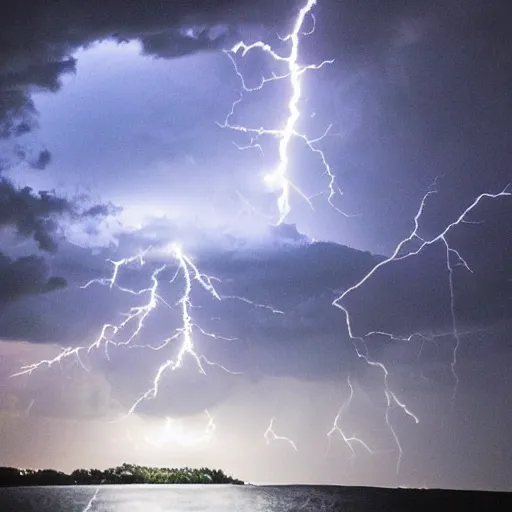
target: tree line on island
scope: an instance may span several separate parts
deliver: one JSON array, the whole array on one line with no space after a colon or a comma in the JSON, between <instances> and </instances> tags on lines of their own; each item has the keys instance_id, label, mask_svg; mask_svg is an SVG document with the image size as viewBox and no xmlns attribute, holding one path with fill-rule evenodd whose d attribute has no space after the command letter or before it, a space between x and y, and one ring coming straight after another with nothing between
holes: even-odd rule
<instances>
[{"instance_id":1,"label":"tree line on island","mask_svg":"<svg viewBox=\"0 0 512 512\"><path fill-rule=\"evenodd\" d=\"M122 465L104 470L94 469L76 469L70 474L50 469L33 470L8 467L0 467L0 486L34 486L57 485L97 485L120 484L228 484L243 485L244 482L225 474L222 470L204 468L163 468L142 466L124 463Z\"/></svg>"}]
</instances>

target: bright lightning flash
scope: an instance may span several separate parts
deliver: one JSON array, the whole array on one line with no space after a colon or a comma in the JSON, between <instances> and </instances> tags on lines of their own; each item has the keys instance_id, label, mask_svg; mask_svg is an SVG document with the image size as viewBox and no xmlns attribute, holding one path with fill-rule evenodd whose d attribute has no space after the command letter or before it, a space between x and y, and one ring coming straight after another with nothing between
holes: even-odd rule
<instances>
[{"instance_id":1,"label":"bright lightning flash","mask_svg":"<svg viewBox=\"0 0 512 512\"><path fill-rule=\"evenodd\" d=\"M278 224L283 223L291 211L290 200L290 194L293 189L313 208L310 197L306 196L290 179L290 144L293 138L299 138L303 140L309 149L317 155L322 163L324 170L323 174L328 176L328 201L331 206L344 215L349 216L334 205L333 201L337 191L335 177L323 153L316 145L330 133L331 126L319 137L311 139L304 134L297 131L297 126L300 116L299 104L303 94L302 77L306 71L319 69L325 65L333 63L333 60L327 60L320 63L304 66L299 64L299 53L300 35L308 35L314 32L314 27L308 32L303 32L303 26L308 15L315 21L312 11L318 0L308 0L306 4L301 8L295 20L291 33L280 40L290 43L291 48L288 56L283 56L274 51L271 46L261 41L250 44L240 42L225 52L233 63L235 70L241 81L243 91L248 93L262 90L266 83L277 80L290 79L291 93L287 106L288 115L283 127L278 129L272 129L261 127L257 128L231 123L231 119L234 115L236 107L242 100L242 94L233 104L231 110L222 124L218 123L222 127L250 135L250 143L245 146L236 146L240 149L257 148L263 153L262 146L257 142L261 136L270 136L279 139L279 162L274 171L265 175L264 181L275 190L279 191L277 199L277 206L279 214ZM243 58L251 51L257 49L264 51L276 61L287 65L287 72L281 75L272 74L271 78L262 78L261 83L255 87L248 87L237 65L234 56L240 53Z\"/></svg>"},{"instance_id":2,"label":"bright lightning flash","mask_svg":"<svg viewBox=\"0 0 512 512\"><path fill-rule=\"evenodd\" d=\"M88 353L103 346L107 357L109 344L118 347L150 349L154 351L164 350L171 342L179 342L179 348L175 357L167 359L158 367L152 380L152 387L136 400L127 413L134 413L138 405L145 400L152 399L157 396L162 377L168 371L173 371L182 368L186 356L190 356L194 361L200 374L206 374L205 366L215 366L231 374L237 375L239 372L233 372L197 353L194 342L194 331L198 331L203 336L232 342L236 338L228 338L206 331L194 322L191 313L192 306L191 295L195 282L215 300L236 300L256 308L261 308L276 314L283 314L283 312L270 306L257 303L246 298L232 295L220 295L213 284L214 278L202 273L193 261L183 250L179 244L172 244L170 251L178 265L175 274L169 283L175 283L180 273L184 281L184 290L176 305L181 312L181 326L171 335L158 345L142 345L134 344L134 340L140 335L148 318L160 304L173 309L159 294L159 275L167 269L167 265L159 266L151 275L152 286L139 290L133 290L119 285L118 280L120 268L135 263L145 265L144 256L148 253L149 248L132 257L117 261L108 260L113 266L112 277L91 280L81 288L87 288L95 284L107 286L135 296L148 295L147 302L140 306L133 307L126 313L123 321L118 324L105 324L96 340L88 346L70 347L64 348L52 359L46 359L23 367L13 376L29 375L34 371L44 366L49 367L75 355L83 368L87 369L81 359L81 353ZM128 328L132 325L132 330L127 340L116 341L115 336Z\"/></svg>"},{"instance_id":3,"label":"bright lightning flash","mask_svg":"<svg viewBox=\"0 0 512 512\"><path fill-rule=\"evenodd\" d=\"M459 380L455 370L461 334L458 330L455 311L455 300L453 276L455 266L462 266L467 270L472 272L467 262L456 249L450 246L448 239L450 232L457 226L464 224L474 224L467 217L484 199L494 199L512 196L509 185L501 192L496 194L484 193L480 195L452 222L438 235L430 239L425 239L419 234L420 226L420 219L425 209L428 198L437 192L433 189L426 193L414 218L414 228L408 236L399 242L391 256L377 264L357 283L346 290L337 298L333 301L333 305L343 311L346 321L347 330L358 357L362 359L369 365L380 369L384 375L384 380L386 403L386 411L385 416L386 422L395 440L398 449L397 472L399 471L402 454L402 448L395 430L390 422L389 413L392 406L397 406L418 424L419 420L397 396L390 388L388 383L389 371L383 363L370 359L367 347L365 343L365 337L374 334L380 334L397 339L401 339L388 333L373 332L360 336L355 335L353 331L350 314L343 302L349 295L363 286L380 269L393 262L400 261L418 255L426 248L435 244L442 244L446 249L446 260L450 298L450 310L452 326L452 334L455 340L451 370L453 374L455 383L452 399L454 399ZM408 251L405 247L414 242L419 242L419 247ZM358 348L357 341L364 345L364 352Z\"/></svg>"},{"instance_id":4,"label":"bright lightning flash","mask_svg":"<svg viewBox=\"0 0 512 512\"><path fill-rule=\"evenodd\" d=\"M284 441L288 443L297 453L298 451L297 447L294 441L287 437L277 435L273 429L275 418L271 418L270 423L268 427L264 433L264 438L267 444L270 444L271 441Z\"/></svg>"},{"instance_id":5,"label":"bright lightning flash","mask_svg":"<svg viewBox=\"0 0 512 512\"><path fill-rule=\"evenodd\" d=\"M193 358L200 373L206 374L203 363L216 365L197 353L195 349L193 338L194 325L190 312L192 305L191 301L192 283L193 278L216 300L222 300L212 283L212 278L201 273L196 266L187 255L183 253L182 248L175 243L172 247L173 254L180 265L171 281L173 283L181 271L185 282L184 293L177 303L181 311L182 325L171 337L167 338L159 348L165 347L168 343L181 338L182 342L176 357L165 361L157 370L151 388L142 395L130 408L129 413L131 415L143 400L156 398L162 376L168 371L175 371L183 366L184 357L188 355ZM215 338L216 336L201 329L202 333ZM217 365L227 372L231 373L223 367Z\"/></svg>"}]
</instances>

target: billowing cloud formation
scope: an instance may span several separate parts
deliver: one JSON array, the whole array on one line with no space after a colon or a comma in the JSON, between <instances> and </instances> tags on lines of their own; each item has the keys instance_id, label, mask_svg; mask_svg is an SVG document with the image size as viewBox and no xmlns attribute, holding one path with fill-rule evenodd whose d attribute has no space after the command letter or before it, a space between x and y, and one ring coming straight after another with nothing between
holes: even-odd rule
<instances>
[{"instance_id":1,"label":"billowing cloud formation","mask_svg":"<svg viewBox=\"0 0 512 512\"><path fill-rule=\"evenodd\" d=\"M32 167L40 170L45 169L47 165L51 162L51 153L46 149L40 151L36 159L31 162L29 162L31 166Z\"/></svg>"},{"instance_id":2,"label":"billowing cloud formation","mask_svg":"<svg viewBox=\"0 0 512 512\"><path fill-rule=\"evenodd\" d=\"M39 0L32 0L22 6L10 8L0 22L0 138L17 137L32 131L36 125L35 108L30 96L33 90L59 91L62 75L75 72L76 62L72 55L75 50L99 40L110 38L122 40L140 39L145 53L169 58L203 50L218 48L226 44L226 39L240 22L265 22L273 24L283 16L275 16L276 7L269 9L270 2L244 2L209 0L198 0L191 2L168 1L164 3L152 0L146 2L109 0L93 6L90 2L75 0L60 4L50 3ZM280 3L278 8L281 13L288 11L296 2L289 0Z\"/></svg>"},{"instance_id":3,"label":"billowing cloud formation","mask_svg":"<svg viewBox=\"0 0 512 512\"><path fill-rule=\"evenodd\" d=\"M340 129L345 134L341 142L330 145L328 153L331 162L335 162L337 177L345 194L344 201L354 211L370 216L364 227L365 236L378 246L391 250L390 233L394 239L405 232L424 191L437 176L441 192L436 200L435 213L423 221L437 230L446 218L451 218L476 195L485 191L497 192L510 180L510 120L505 113L512 102L510 54L512 43L508 29L512 14L509 4L502 0L488 3L451 1L408 2L399 0L387 3L371 0L367 2L338 2L339 16L330 15L333 3L318 2L316 37L322 41L322 55L333 56L336 60L324 73L330 76L323 98L314 97L325 109L336 108L327 115L327 121L340 119ZM303 45L303 59L311 59L319 53L316 45L311 49Z\"/></svg>"},{"instance_id":4,"label":"billowing cloud formation","mask_svg":"<svg viewBox=\"0 0 512 512\"><path fill-rule=\"evenodd\" d=\"M34 193L30 187L16 188L12 182L2 179L0 183L0 227L10 226L14 227L18 234L24 237L33 237L42 251L55 252L57 244L54 237L57 227L56 217L72 211L72 206L67 200L46 192Z\"/></svg>"},{"instance_id":5,"label":"billowing cloud formation","mask_svg":"<svg viewBox=\"0 0 512 512\"><path fill-rule=\"evenodd\" d=\"M66 286L66 280L61 277L49 276L49 270L44 259L41 257L33 256L23 257L13 260L0 253L0 311L5 304L25 296L48 293Z\"/></svg>"},{"instance_id":6,"label":"billowing cloud formation","mask_svg":"<svg viewBox=\"0 0 512 512\"><path fill-rule=\"evenodd\" d=\"M237 429L229 437L237 439L236 431L258 440L272 414L279 414L280 431L300 444L300 454L311 447L311 460L324 451L325 434L346 394L346 375L350 375L357 396L342 424L377 449L387 450L392 442L384 420L381 372L358 359L348 337L343 314L331 305L334 296L357 282L383 257L332 243L307 241L292 225L270 230L269 243L254 247L229 241L191 254L200 269L221 279L213 282L222 295L238 295L282 309L283 316L230 299L214 300L198 286L193 293L193 319L206 330L237 339L232 341L207 338L196 330L194 339L199 353L243 375L229 375L217 367L207 367L207 377L198 373L190 357L180 371L166 373L156 398L142 403L136 415L141 421L158 424L162 414L184 422L208 409L218 421L219 436L227 435L225 429ZM96 254L64 243L53 259L53 268L70 281L69 287L58 294L26 297L12 304L7 315L0 319L0 339L28 340L36 343L7 342L13 353L6 375L41 358L53 358L58 352L57 345L72 346L91 342L96 339L103 323L121 321L128 308L145 303L147 296L135 296L101 285L78 289L91 278L108 277L113 268L104 258L117 260L134 252L135 245L145 242L148 229L123 237L116 253ZM176 344L159 351L110 347L108 361L101 348L48 369L44 367L30 376L11 380L21 387L13 392L22 411L35 398L32 416L118 418L149 388L156 369L166 358L175 356ZM455 268L455 304L460 332L493 330L494 374L503 376L511 354L506 334L510 327L510 257L510 242L498 243L511 229L510 201L484 202L469 220L481 223L460 225L450 236L450 241L464 255L474 274L459 266ZM416 331L434 334L451 331L448 276L443 243L419 256L384 267L344 303L351 310L353 331L360 336L376 329L406 335ZM379 334L366 338L369 356L386 364L390 372L390 385L421 419L418 435L422 442L412 443L405 433L401 438L407 458L424 457L426 434L430 450L440 439L432 432L452 392L453 380L450 368L454 336L441 336L424 348L422 338L402 343ZM142 268L135 264L120 270L119 285L147 289L152 271L166 262L170 268L160 275L162 285L159 291L171 308L161 304L137 341L157 345L180 325L179 308L174 307L183 287L180 279L169 285L175 270L171 255L160 250L148 255ZM482 402L502 404L484 373L469 380L466 373L482 364L490 344L477 331L462 337L460 353L464 353L456 369L464 380L455 403L462 408L481 412ZM447 428L449 444L452 432L465 422L457 416ZM506 427L496 425L492 435L506 440ZM166 245L164 220L159 220L161 247ZM172 239L177 229L168 221L168 237ZM333 438L332 450L346 449ZM62 372L72 380L63 384Z\"/></svg>"},{"instance_id":7,"label":"billowing cloud formation","mask_svg":"<svg viewBox=\"0 0 512 512\"><path fill-rule=\"evenodd\" d=\"M47 191L34 192L30 187L17 188L12 182L6 179L0 179L0 227L12 227L21 237L34 239L42 251L53 252L57 250L57 238L60 220L65 216L77 220L87 218L96 218L111 215L117 212L116 207L110 204L97 204L82 210L78 202L61 197Z\"/></svg>"},{"instance_id":8,"label":"billowing cloud formation","mask_svg":"<svg viewBox=\"0 0 512 512\"><path fill-rule=\"evenodd\" d=\"M34 239L40 251L53 253L57 251L59 238L63 238L60 229L62 221L78 221L89 218L95 223L98 219L115 213L115 206L108 204L98 204L82 210L78 202L59 197L52 193L43 191L36 193L29 187L18 188L7 179L0 179L0 228L9 228L14 231L17 237L23 239ZM45 258L39 255L25 256L13 259L0 252L0 313L2 313L6 305L23 297L48 293L66 286L68 281L63 277L49 276L49 269Z\"/></svg>"},{"instance_id":9,"label":"billowing cloud formation","mask_svg":"<svg viewBox=\"0 0 512 512\"><path fill-rule=\"evenodd\" d=\"M259 344L310 342L310 336L347 337L342 313L331 305L332 300L349 287L360 281L383 257L329 242L310 242L291 226L282 226L280 230L272 231L267 245L244 246L235 241L230 249L229 240L217 248L202 248L192 255L202 270L220 279L218 286L220 294L242 296L257 302L271 305L287 314L274 316L229 301L208 303L193 313L208 323L211 317L221 317L221 323L235 337L259 338ZM406 335L414 332L435 333L449 332L451 328L450 298L445 246L440 242L417 256L382 267L370 280L348 296L345 302L352 313L352 328L360 336L376 330ZM2 320L0 335L13 339L66 343L80 343L97 332L103 322L110 322L131 305L134 298L100 287L79 291L78 287L95 278L108 276L112 268L103 258L119 259L148 247L146 236L150 228L144 228L141 232L123 236L116 254L91 255L88 250L66 245L54 259L54 269L73 283L69 298L56 304L47 303L44 307L34 302L12 309L10 319ZM512 270L509 259L502 256L511 251L502 234L510 231L512 219L508 202L482 204L474 219L486 220L480 224L464 224L451 232L450 241L464 255L473 273L460 266L454 268L455 308L460 329L468 330L491 326L509 318L508 302L512 293L510 277ZM147 288L152 270L165 263L169 265L169 274L161 274L162 282L170 281L175 267L171 254L158 249L153 255L149 253L144 268L124 268L120 277L123 284L136 290ZM151 338L162 338L172 325L152 327ZM39 331L34 321L26 323L27 317L44 319ZM176 230L172 223L167 223L167 233L172 237ZM164 234L165 222L161 219L155 226ZM171 304L180 292L169 289ZM159 238L161 247L168 245L173 239ZM72 329L77 327L82 336L80 340ZM28 326L32 332L21 332Z\"/></svg>"}]
</instances>

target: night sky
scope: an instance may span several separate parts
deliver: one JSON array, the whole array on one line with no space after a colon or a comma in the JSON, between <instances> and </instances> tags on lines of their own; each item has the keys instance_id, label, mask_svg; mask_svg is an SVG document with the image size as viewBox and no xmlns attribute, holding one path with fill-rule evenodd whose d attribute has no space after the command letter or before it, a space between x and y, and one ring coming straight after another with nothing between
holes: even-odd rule
<instances>
[{"instance_id":1,"label":"night sky","mask_svg":"<svg viewBox=\"0 0 512 512\"><path fill-rule=\"evenodd\" d=\"M11 7L0 19L0 465L59 468L104 467L126 462L168 466L214 465L248 481L500 489L512 490L512 343L512 189L506 188L512 180L512 10L507 0L355 1L319 0L304 24L299 49L299 64L333 63L303 74L298 130L315 140L332 124L329 134L317 143L335 175L335 193L329 205L329 182L320 158L297 136L290 142L288 177L310 200L291 190L291 213L278 225L277 190L263 180L278 165L278 137L261 136L258 148L239 149L250 143L250 136L220 126L244 89L227 51L239 41L266 41L286 56L291 42L279 39L291 31L298 11L307 1L234 0L156 1L117 0L52 2L31 0ZM163 374L156 398L142 401L133 414L126 416L134 402L150 389L160 364L178 356L181 337L153 350L182 326L180 302L187 281L172 252L174 242L211 281L221 301L193 278L190 311L194 325L193 340L206 372L202 375L192 354L185 354L182 368ZM230 122L253 127L280 128L287 121L290 79L270 81L261 91L245 92ZM23 366L54 357L64 348L87 347L97 339L104 324L120 324L131 309L147 303L149 290L154 272L161 267L156 307L130 345L113 345L130 339L130 327L92 349L10 379ZM351 340L344 313L332 302L361 280L411 233L420 204L429 191L419 223L419 238L430 241L445 230L482 193L501 196L484 198L445 238L437 241L415 255L383 266L341 302L350 314ZM258 49L234 57L247 88L257 88L264 77L286 73L286 67ZM90 281L110 278L115 262L147 249L142 267L137 260L120 268L116 287ZM339 428L363 441L345 443L339 432L327 436L340 409ZM275 435L291 438L298 450L285 440L263 438L272 417ZM417 237L397 255L413 252L422 244Z\"/></svg>"}]
</instances>

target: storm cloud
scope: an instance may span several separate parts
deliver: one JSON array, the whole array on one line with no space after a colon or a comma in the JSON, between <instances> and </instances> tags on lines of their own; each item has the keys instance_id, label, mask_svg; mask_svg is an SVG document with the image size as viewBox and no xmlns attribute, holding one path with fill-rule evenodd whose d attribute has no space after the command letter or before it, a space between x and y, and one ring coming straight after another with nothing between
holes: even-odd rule
<instances>
[{"instance_id":1,"label":"storm cloud","mask_svg":"<svg viewBox=\"0 0 512 512\"><path fill-rule=\"evenodd\" d=\"M33 241L40 253L55 254L61 241L65 239L61 224L87 219L95 224L98 219L116 212L112 205L98 204L82 210L79 202L67 199L45 191L35 192L29 187L18 188L10 181L4 178L0 182L0 228L14 234L16 242L14 247L20 242ZM50 275L50 265L45 255L37 254L11 257L0 252L0 312L2 316L8 305L25 297L49 293L67 286L67 280L57 275ZM3 232L2 240L9 240L8 236ZM9 252L16 254L16 248L11 247ZM32 321L28 318L25 325L31 325Z\"/></svg>"},{"instance_id":2,"label":"storm cloud","mask_svg":"<svg viewBox=\"0 0 512 512\"><path fill-rule=\"evenodd\" d=\"M330 242L313 242L299 234L293 226L282 227L258 245L242 244L229 235L217 246L197 246L194 258L201 270L219 279L217 287L222 296L237 296L284 311L285 315L275 315L232 299L216 302L206 295L195 297L204 306L195 312L199 324L220 328L228 335L243 339L256 339L261 346L278 343L310 345L311 337L347 339L344 314L332 306L332 300L357 283L385 257ZM115 253L105 250L97 254L66 244L53 260L53 269L70 282L67 299L62 295L43 305L34 300L18 304L0 324L0 335L5 338L49 342L81 344L92 339L103 323L112 322L123 308L127 310L141 300L98 285L85 290L78 289L92 279L108 278L112 268L107 259L118 260L149 247L148 233L155 233L148 225L139 232L123 235ZM434 335L452 332L448 267L444 243L439 242L416 256L388 264L378 270L373 277L347 296L343 304L350 310L353 333L361 337L376 330L406 336L416 332ZM461 266L454 267L454 290L455 310L459 329L466 332L491 327L507 320L510 316L509 302L512 296L511 276L512 268L508 258L503 258L503 234L512 230L509 202L505 198L500 202L483 202L475 217L486 221L475 224L463 224L453 229L449 236L451 245L463 254L472 272ZM171 304L179 298L180 287L168 287L177 266L170 252L158 249L158 244L146 257L146 264L142 267L135 263L120 272L121 285L136 290L147 288L153 270L164 264L169 268L160 276ZM161 220L155 223L161 248L169 247L177 231L173 223ZM150 329L151 339L163 339L179 318L171 315L172 321ZM211 323L211 317L220 317L220 324Z\"/></svg>"},{"instance_id":3,"label":"storm cloud","mask_svg":"<svg viewBox=\"0 0 512 512\"><path fill-rule=\"evenodd\" d=\"M52 253L56 252L58 245L58 238L63 238L63 234L59 232L59 223L66 217L71 220L92 219L104 217L115 214L118 210L113 204L98 204L83 208L81 202L86 198L77 199L60 197L51 191L42 191L36 192L30 187L26 186L21 188L17 187L10 181L4 178L0 182L0 228L12 227L21 238L33 238L37 243L40 250Z\"/></svg>"},{"instance_id":4,"label":"storm cloud","mask_svg":"<svg viewBox=\"0 0 512 512\"><path fill-rule=\"evenodd\" d=\"M57 229L56 218L72 211L72 204L64 198L60 198L48 192L35 193L30 187L18 188L11 182L3 178L0 182L0 227L12 226L21 237L33 237L42 251L55 252L57 248L55 237Z\"/></svg>"},{"instance_id":5,"label":"storm cloud","mask_svg":"<svg viewBox=\"0 0 512 512\"><path fill-rule=\"evenodd\" d=\"M13 260L0 253L0 304L4 304L24 296L48 293L66 286L66 279L59 277L49 276L49 270L45 263L45 260L41 257L32 256L24 257Z\"/></svg>"},{"instance_id":6,"label":"storm cloud","mask_svg":"<svg viewBox=\"0 0 512 512\"><path fill-rule=\"evenodd\" d=\"M203 0L188 2L172 1L168 2L148 1L142 5L136 1L109 0L95 6L86 1L76 0L60 4L49 3L41 0L33 0L21 6L13 6L0 22L0 138L25 136L37 126L37 115L31 96L32 91L43 90L56 93L60 88L62 75L75 72L76 60L71 56L78 48L87 46L96 41L111 39L119 41L140 40L144 53L159 57L177 57L191 53L222 48L232 37L239 23L265 23L273 25L298 2L291 1L280 2L278 16L275 8L269 9L270 2L246 2ZM217 25L223 25L223 30L212 31Z\"/></svg>"}]
</instances>

